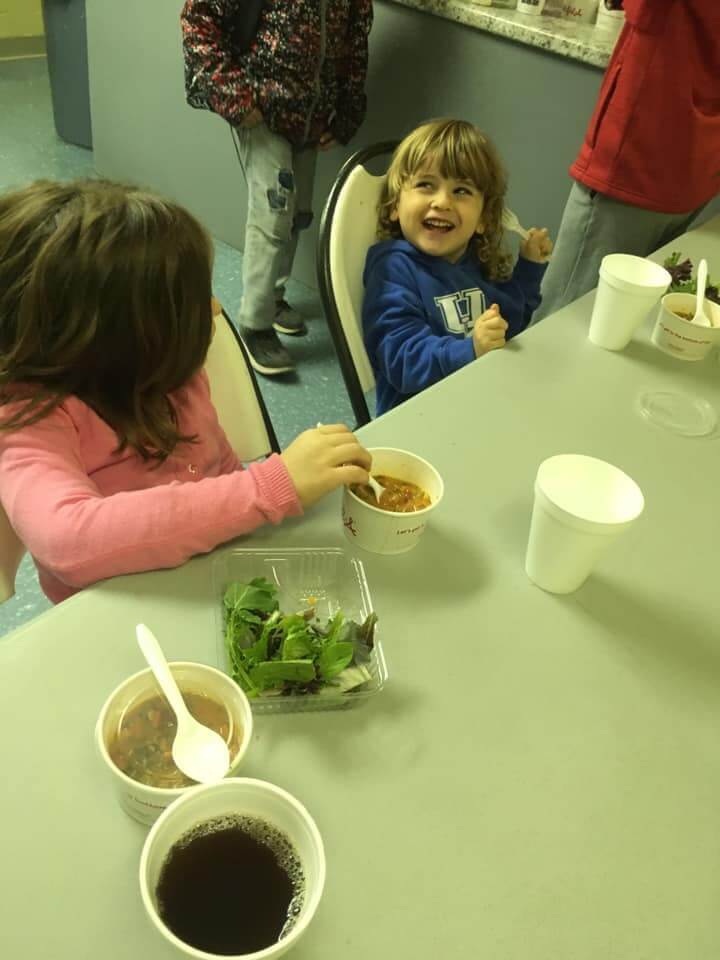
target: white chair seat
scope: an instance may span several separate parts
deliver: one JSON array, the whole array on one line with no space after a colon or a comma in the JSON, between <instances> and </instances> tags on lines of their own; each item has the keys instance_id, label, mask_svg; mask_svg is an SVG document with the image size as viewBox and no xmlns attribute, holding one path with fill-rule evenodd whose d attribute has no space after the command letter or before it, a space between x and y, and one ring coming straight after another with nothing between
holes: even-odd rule
<instances>
[{"instance_id":1,"label":"white chair seat","mask_svg":"<svg viewBox=\"0 0 720 960\"><path fill-rule=\"evenodd\" d=\"M358 426L362 426L371 419L365 396L375 385L373 372L364 344L362 331L363 273L368 248L377 240L377 207L384 177L370 174L364 165L376 157L392 153L397 142L382 142L357 152L348 159L341 169L331 190L322 215L319 234L317 267L319 288L326 316L339 358L341 368Z\"/></svg>"}]
</instances>

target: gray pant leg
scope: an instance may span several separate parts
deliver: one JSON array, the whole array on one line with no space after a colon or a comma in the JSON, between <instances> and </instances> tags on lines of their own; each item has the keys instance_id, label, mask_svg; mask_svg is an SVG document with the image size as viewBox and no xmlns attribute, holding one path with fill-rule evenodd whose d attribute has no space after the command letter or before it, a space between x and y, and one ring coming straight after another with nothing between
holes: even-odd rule
<instances>
[{"instance_id":1,"label":"gray pant leg","mask_svg":"<svg viewBox=\"0 0 720 960\"><path fill-rule=\"evenodd\" d=\"M248 186L248 206L243 263L243 295L237 322L242 326L257 330L269 330L272 326L276 310L275 286L281 270L285 268L288 244L291 240L296 198L294 184L292 147L286 139L273 133L262 123L253 128L237 130L239 153Z\"/></svg>"},{"instance_id":2,"label":"gray pant leg","mask_svg":"<svg viewBox=\"0 0 720 960\"><path fill-rule=\"evenodd\" d=\"M560 309L596 287L600 264L604 256L610 253L622 252L644 257L683 232L699 211L681 214L662 214L626 204L591 190L576 182L572 186L565 208L555 248L542 285L542 303L533 316L533 323Z\"/></svg>"},{"instance_id":3,"label":"gray pant leg","mask_svg":"<svg viewBox=\"0 0 720 960\"><path fill-rule=\"evenodd\" d=\"M317 158L317 148L311 147L293 151L293 167L295 190L295 212L290 240L285 246L282 256L275 288L275 298L277 303L284 299L286 286L290 277L300 232L310 226L313 218L312 208L313 190Z\"/></svg>"}]
</instances>

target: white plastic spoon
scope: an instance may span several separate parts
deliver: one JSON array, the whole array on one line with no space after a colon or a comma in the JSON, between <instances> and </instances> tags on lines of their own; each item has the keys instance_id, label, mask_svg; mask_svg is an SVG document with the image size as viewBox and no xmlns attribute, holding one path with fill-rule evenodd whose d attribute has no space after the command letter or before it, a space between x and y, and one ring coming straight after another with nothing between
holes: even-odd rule
<instances>
[{"instance_id":1,"label":"white plastic spoon","mask_svg":"<svg viewBox=\"0 0 720 960\"><path fill-rule=\"evenodd\" d=\"M708 267L706 259L702 259L699 264L698 268L696 309L692 321L694 324L708 327L713 326L705 314L703 308L707 279Z\"/></svg>"},{"instance_id":2,"label":"white plastic spoon","mask_svg":"<svg viewBox=\"0 0 720 960\"><path fill-rule=\"evenodd\" d=\"M172 758L178 769L191 779L200 783L212 783L223 779L229 769L229 753L227 745L219 734L200 723L190 714L160 646L152 632L143 624L137 624L136 635L141 650L171 708L175 714L177 722L177 731L172 747Z\"/></svg>"},{"instance_id":3,"label":"white plastic spoon","mask_svg":"<svg viewBox=\"0 0 720 960\"><path fill-rule=\"evenodd\" d=\"M379 503L382 495L385 491L384 486L379 483L376 479L369 475L368 483L372 490L375 495L377 502Z\"/></svg>"},{"instance_id":4,"label":"white plastic spoon","mask_svg":"<svg viewBox=\"0 0 720 960\"><path fill-rule=\"evenodd\" d=\"M382 495L385 491L385 488L376 480L371 476L369 476L368 484L372 489L378 503L379 503ZM324 425L319 421L316 425L317 429Z\"/></svg>"}]
</instances>

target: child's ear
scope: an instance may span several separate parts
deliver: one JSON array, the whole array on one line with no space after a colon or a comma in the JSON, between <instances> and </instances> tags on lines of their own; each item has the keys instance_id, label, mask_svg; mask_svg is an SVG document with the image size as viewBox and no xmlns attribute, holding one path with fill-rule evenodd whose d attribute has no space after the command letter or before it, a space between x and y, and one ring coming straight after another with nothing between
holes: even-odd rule
<instances>
[{"instance_id":1,"label":"child's ear","mask_svg":"<svg viewBox=\"0 0 720 960\"><path fill-rule=\"evenodd\" d=\"M399 218L398 210L397 205L390 211L389 218L391 222L397 222Z\"/></svg>"}]
</instances>

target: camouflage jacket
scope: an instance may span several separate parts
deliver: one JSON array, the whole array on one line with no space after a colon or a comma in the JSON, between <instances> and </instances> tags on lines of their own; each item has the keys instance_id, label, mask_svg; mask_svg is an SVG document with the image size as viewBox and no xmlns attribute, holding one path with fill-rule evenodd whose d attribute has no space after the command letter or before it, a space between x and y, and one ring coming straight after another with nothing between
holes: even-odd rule
<instances>
[{"instance_id":1,"label":"camouflage jacket","mask_svg":"<svg viewBox=\"0 0 720 960\"><path fill-rule=\"evenodd\" d=\"M233 39L233 25L249 5L246 0L186 0L181 16L185 69L186 99L191 106L212 110L235 126L257 106L271 129L297 145L316 143L322 133L329 130L340 143L347 143L362 123L366 107L367 38L372 24L372 0L264 0L255 39L248 51L242 53Z\"/></svg>"}]
</instances>

